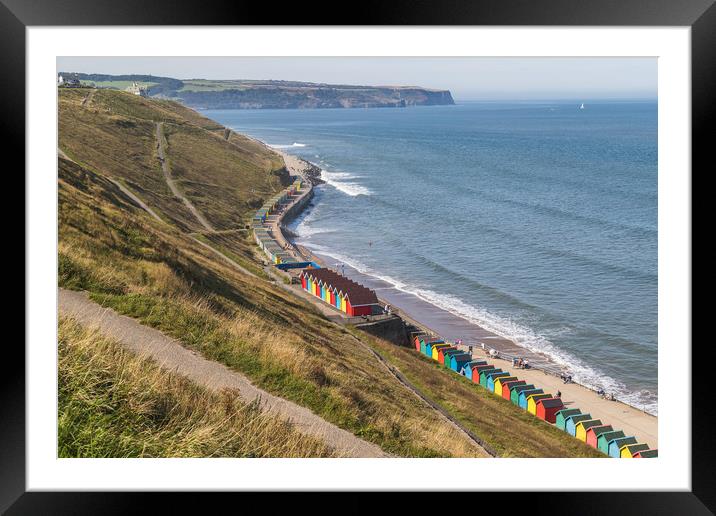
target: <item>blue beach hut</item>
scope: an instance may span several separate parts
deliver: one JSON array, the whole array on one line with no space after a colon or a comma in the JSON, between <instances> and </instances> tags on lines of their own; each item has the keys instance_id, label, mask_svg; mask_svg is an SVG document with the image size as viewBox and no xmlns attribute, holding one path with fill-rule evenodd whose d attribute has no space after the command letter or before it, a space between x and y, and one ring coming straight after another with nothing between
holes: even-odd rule
<instances>
[{"instance_id":1,"label":"blue beach hut","mask_svg":"<svg viewBox=\"0 0 716 516\"><path fill-rule=\"evenodd\" d=\"M473 360L464 364L461 373L468 379L472 380L473 368L474 366L478 366L487 365L487 362L483 360Z\"/></svg>"},{"instance_id":2,"label":"blue beach hut","mask_svg":"<svg viewBox=\"0 0 716 516\"><path fill-rule=\"evenodd\" d=\"M576 426L580 421L593 419L590 414L577 414L570 416L566 419L565 426L565 431L572 436L576 436Z\"/></svg>"},{"instance_id":3,"label":"blue beach hut","mask_svg":"<svg viewBox=\"0 0 716 516\"><path fill-rule=\"evenodd\" d=\"M518 406L523 409L527 411L527 399L530 395L537 394L543 394L544 392L542 389L535 388L531 389L522 390L519 395Z\"/></svg>"},{"instance_id":4,"label":"blue beach hut","mask_svg":"<svg viewBox=\"0 0 716 516\"><path fill-rule=\"evenodd\" d=\"M498 373L503 371L499 368L493 367L491 368L481 369L479 375L479 382L482 387L487 388L487 376L492 373Z\"/></svg>"},{"instance_id":5,"label":"blue beach hut","mask_svg":"<svg viewBox=\"0 0 716 516\"><path fill-rule=\"evenodd\" d=\"M500 377L506 377L510 376L510 373L502 371L504 372L494 373L493 373L487 376L487 379L486 386L489 391L494 392L495 388L495 380Z\"/></svg>"},{"instance_id":6,"label":"blue beach hut","mask_svg":"<svg viewBox=\"0 0 716 516\"><path fill-rule=\"evenodd\" d=\"M464 352L463 353L453 354L450 358L450 367L454 372L460 373L464 365L465 364L471 361L472 357L470 353Z\"/></svg>"},{"instance_id":7,"label":"blue beach hut","mask_svg":"<svg viewBox=\"0 0 716 516\"><path fill-rule=\"evenodd\" d=\"M441 339L436 339L438 340L429 340L429 341L425 343L425 355L429 357L433 357L432 356L433 347L438 344L443 344L446 342L445 341Z\"/></svg>"},{"instance_id":8,"label":"blue beach hut","mask_svg":"<svg viewBox=\"0 0 716 516\"><path fill-rule=\"evenodd\" d=\"M608 455L613 458L621 458L621 448L626 445L633 444L637 444L638 442L636 438L632 436L628 436L614 439L609 442L608 449Z\"/></svg>"}]
</instances>

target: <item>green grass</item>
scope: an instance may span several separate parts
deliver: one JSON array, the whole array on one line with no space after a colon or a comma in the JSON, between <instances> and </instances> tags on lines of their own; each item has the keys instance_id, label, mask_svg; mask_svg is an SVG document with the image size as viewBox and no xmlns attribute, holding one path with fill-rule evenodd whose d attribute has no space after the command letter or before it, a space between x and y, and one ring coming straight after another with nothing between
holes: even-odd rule
<instances>
[{"instance_id":1,"label":"green grass","mask_svg":"<svg viewBox=\"0 0 716 516\"><path fill-rule=\"evenodd\" d=\"M109 88L121 90L124 90L132 85L134 81L97 81L81 80L80 82L84 85L97 87L98 88ZM145 86L147 87L156 85L159 83L153 82L135 81L141 86Z\"/></svg>"},{"instance_id":2,"label":"green grass","mask_svg":"<svg viewBox=\"0 0 716 516\"><path fill-rule=\"evenodd\" d=\"M82 457L330 457L336 454L320 440L298 433L290 423L261 412L256 405L243 403L235 391L211 392L183 377L159 368L153 361L137 357L114 342L86 329L70 319L60 318L58 335L58 455L65 458Z\"/></svg>"}]
</instances>

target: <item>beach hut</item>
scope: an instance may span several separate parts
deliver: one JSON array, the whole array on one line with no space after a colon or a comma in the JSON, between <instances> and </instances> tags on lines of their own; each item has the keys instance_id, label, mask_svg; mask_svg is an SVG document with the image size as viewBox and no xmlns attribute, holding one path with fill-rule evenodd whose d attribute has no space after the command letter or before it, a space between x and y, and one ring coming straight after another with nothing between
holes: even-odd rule
<instances>
[{"instance_id":1,"label":"beach hut","mask_svg":"<svg viewBox=\"0 0 716 516\"><path fill-rule=\"evenodd\" d=\"M528 390L533 389L536 387L531 384L523 384L519 385L516 385L510 388L510 399L513 404L519 405L519 399L520 393L524 390Z\"/></svg>"},{"instance_id":2,"label":"beach hut","mask_svg":"<svg viewBox=\"0 0 716 516\"><path fill-rule=\"evenodd\" d=\"M614 431L611 425L600 425L598 426L593 426L588 429L586 435L586 443L590 446L594 448L598 448L598 438L601 434Z\"/></svg>"},{"instance_id":3,"label":"beach hut","mask_svg":"<svg viewBox=\"0 0 716 516\"><path fill-rule=\"evenodd\" d=\"M626 436L628 437L617 438L610 441L608 447L608 455L613 458L620 458L621 448L626 445L638 443L636 437L630 436Z\"/></svg>"},{"instance_id":4,"label":"beach hut","mask_svg":"<svg viewBox=\"0 0 716 516\"><path fill-rule=\"evenodd\" d=\"M638 444L630 444L623 446L620 450L620 458L633 458L634 454L638 452L650 449L647 444L640 443Z\"/></svg>"},{"instance_id":5,"label":"beach hut","mask_svg":"<svg viewBox=\"0 0 716 516\"><path fill-rule=\"evenodd\" d=\"M445 342L441 339L431 339L425 343L425 355L429 357L432 357L432 348L437 345L440 344L445 344Z\"/></svg>"},{"instance_id":6,"label":"beach hut","mask_svg":"<svg viewBox=\"0 0 716 516\"><path fill-rule=\"evenodd\" d=\"M575 437L580 440L586 443L587 434L586 434L588 429L594 426L602 426L601 420L597 419L592 419L588 420L584 420L577 423L575 431Z\"/></svg>"},{"instance_id":7,"label":"beach hut","mask_svg":"<svg viewBox=\"0 0 716 516\"><path fill-rule=\"evenodd\" d=\"M444 365L445 355L445 353L453 350L457 351L456 347L451 345L451 346L442 347L438 348L438 361L439 363Z\"/></svg>"},{"instance_id":8,"label":"beach hut","mask_svg":"<svg viewBox=\"0 0 716 516\"><path fill-rule=\"evenodd\" d=\"M494 387L493 391L497 396L502 396L503 385L507 382L512 381L516 381L518 377L510 376L503 376L495 378L494 383Z\"/></svg>"},{"instance_id":9,"label":"beach hut","mask_svg":"<svg viewBox=\"0 0 716 516\"><path fill-rule=\"evenodd\" d=\"M544 398L537 401L536 410L535 414L538 418L553 424L556 422L556 413L565 408L561 398L551 397L553 398Z\"/></svg>"},{"instance_id":10,"label":"beach hut","mask_svg":"<svg viewBox=\"0 0 716 516\"><path fill-rule=\"evenodd\" d=\"M485 370L495 369L494 365L487 363L489 364L472 366L472 374L471 379L473 383L480 384L480 373Z\"/></svg>"},{"instance_id":11,"label":"beach hut","mask_svg":"<svg viewBox=\"0 0 716 516\"><path fill-rule=\"evenodd\" d=\"M637 451L633 456L633 458L654 458L658 457L658 449L648 449L650 450Z\"/></svg>"},{"instance_id":12,"label":"beach hut","mask_svg":"<svg viewBox=\"0 0 716 516\"><path fill-rule=\"evenodd\" d=\"M527 397L527 410L529 414L536 415L537 402L542 399L553 398L553 394L544 393L539 394L534 394Z\"/></svg>"},{"instance_id":13,"label":"beach hut","mask_svg":"<svg viewBox=\"0 0 716 516\"><path fill-rule=\"evenodd\" d=\"M605 454L609 456L609 444L612 440L625 437L625 434L621 431L603 432L598 438L598 444L597 448Z\"/></svg>"},{"instance_id":14,"label":"beach hut","mask_svg":"<svg viewBox=\"0 0 716 516\"><path fill-rule=\"evenodd\" d=\"M581 421L592 419L591 414L576 414L566 418L565 427L565 431L572 436L576 436L576 425Z\"/></svg>"},{"instance_id":15,"label":"beach hut","mask_svg":"<svg viewBox=\"0 0 716 516\"><path fill-rule=\"evenodd\" d=\"M557 427L561 430L566 431L565 428L567 418L573 415L580 414L582 410L575 408L571 409L564 409L560 411L557 411L555 419L555 423Z\"/></svg>"},{"instance_id":16,"label":"beach hut","mask_svg":"<svg viewBox=\"0 0 716 516\"><path fill-rule=\"evenodd\" d=\"M416 335L414 338L414 344L416 351L420 351L421 345L421 335Z\"/></svg>"},{"instance_id":17,"label":"beach hut","mask_svg":"<svg viewBox=\"0 0 716 516\"><path fill-rule=\"evenodd\" d=\"M473 367L483 366L487 365L487 362L483 360L473 360L463 365L462 374L468 379L472 380Z\"/></svg>"},{"instance_id":18,"label":"beach hut","mask_svg":"<svg viewBox=\"0 0 716 516\"><path fill-rule=\"evenodd\" d=\"M487 388L488 375L496 373L504 372L499 368L493 367L490 369L484 369L480 371L479 376L479 382L482 387Z\"/></svg>"},{"instance_id":19,"label":"beach hut","mask_svg":"<svg viewBox=\"0 0 716 516\"><path fill-rule=\"evenodd\" d=\"M470 353L463 352L461 353L455 354L450 357L450 368L457 373L460 373L463 367L463 365L471 361L472 357Z\"/></svg>"},{"instance_id":20,"label":"beach hut","mask_svg":"<svg viewBox=\"0 0 716 516\"><path fill-rule=\"evenodd\" d=\"M304 269L303 273L308 273L318 286L315 294L327 303L332 304L328 291L333 290L341 293L341 310L350 316L358 316L371 315L374 309L379 303L375 292L343 276L336 272L326 268L318 269Z\"/></svg>"},{"instance_id":21,"label":"beach hut","mask_svg":"<svg viewBox=\"0 0 716 516\"><path fill-rule=\"evenodd\" d=\"M439 361L439 350L447 348L452 347L452 345L447 343L441 343L443 344L439 344L432 346L432 358L437 361Z\"/></svg>"},{"instance_id":22,"label":"beach hut","mask_svg":"<svg viewBox=\"0 0 716 516\"><path fill-rule=\"evenodd\" d=\"M502 381L502 395L504 399L511 400L511 388L520 385L526 385L526 381L522 380L517 380L513 381Z\"/></svg>"},{"instance_id":23,"label":"beach hut","mask_svg":"<svg viewBox=\"0 0 716 516\"><path fill-rule=\"evenodd\" d=\"M490 392L495 392L495 380L502 377L509 377L510 373L503 371L491 374L487 376L486 387Z\"/></svg>"},{"instance_id":24,"label":"beach hut","mask_svg":"<svg viewBox=\"0 0 716 516\"><path fill-rule=\"evenodd\" d=\"M443 365L449 369L450 367L451 362L450 362L452 355L454 355L462 353L463 352L455 347L451 348L453 349L447 349L443 351L442 350L443 356Z\"/></svg>"},{"instance_id":25,"label":"beach hut","mask_svg":"<svg viewBox=\"0 0 716 516\"><path fill-rule=\"evenodd\" d=\"M541 388L537 388L522 390L519 395L518 402L518 406L524 410L528 410L527 409L528 396L535 394L543 394L544 392Z\"/></svg>"}]
</instances>

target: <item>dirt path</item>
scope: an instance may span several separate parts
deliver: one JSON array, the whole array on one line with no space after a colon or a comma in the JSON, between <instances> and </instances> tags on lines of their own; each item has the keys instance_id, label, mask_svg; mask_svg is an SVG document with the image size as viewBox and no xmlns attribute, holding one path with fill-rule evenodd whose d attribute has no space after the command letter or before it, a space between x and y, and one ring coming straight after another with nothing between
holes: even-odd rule
<instances>
[{"instance_id":1,"label":"dirt path","mask_svg":"<svg viewBox=\"0 0 716 516\"><path fill-rule=\"evenodd\" d=\"M145 210L147 213L160 222L165 223L165 221L158 216L148 205L128 188L118 181L111 178L107 178L115 185L126 195L141 208Z\"/></svg>"},{"instance_id":2,"label":"dirt path","mask_svg":"<svg viewBox=\"0 0 716 516\"><path fill-rule=\"evenodd\" d=\"M323 419L305 408L271 394L255 386L244 376L216 362L208 360L182 346L180 342L171 338L156 330L143 325L131 318L121 315L90 300L85 293L58 289L60 315L72 317L82 324L91 327L97 327L104 334L114 339L133 352L151 357L162 367L173 370L199 384L216 391L227 388L237 390L246 402L258 401L263 411L288 419L303 433L320 438L346 457L384 457L389 456L376 445L365 441Z\"/></svg>"},{"instance_id":3,"label":"dirt path","mask_svg":"<svg viewBox=\"0 0 716 516\"><path fill-rule=\"evenodd\" d=\"M156 134L158 157L166 182L174 196L181 200L186 207L194 216L199 223L207 230L212 232L215 231L209 222L205 218L196 208L182 193L178 188L172 178L166 158L165 154L163 128L163 122L156 122Z\"/></svg>"},{"instance_id":4,"label":"dirt path","mask_svg":"<svg viewBox=\"0 0 716 516\"><path fill-rule=\"evenodd\" d=\"M91 102L96 91L95 89L92 89L88 94L82 101L81 105L86 108Z\"/></svg>"}]
</instances>

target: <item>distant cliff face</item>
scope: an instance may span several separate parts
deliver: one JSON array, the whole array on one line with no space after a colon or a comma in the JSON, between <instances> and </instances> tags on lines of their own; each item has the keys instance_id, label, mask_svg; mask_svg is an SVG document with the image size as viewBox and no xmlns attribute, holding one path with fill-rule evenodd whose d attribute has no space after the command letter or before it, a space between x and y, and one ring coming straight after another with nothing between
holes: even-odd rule
<instances>
[{"instance_id":1,"label":"distant cliff face","mask_svg":"<svg viewBox=\"0 0 716 516\"><path fill-rule=\"evenodd\" d=\"M454 101L449 90L431 90L414 87L374 87L322 85L307 83L292 83L288 84L274 83L246 83L238 87L231 87L224 89L202 89L192 90L190 85L177 93L177 98L191 107L211 109L282 109L353 108L402 107L421 105L453 105Z\"/></svg>"}]
</instances>

